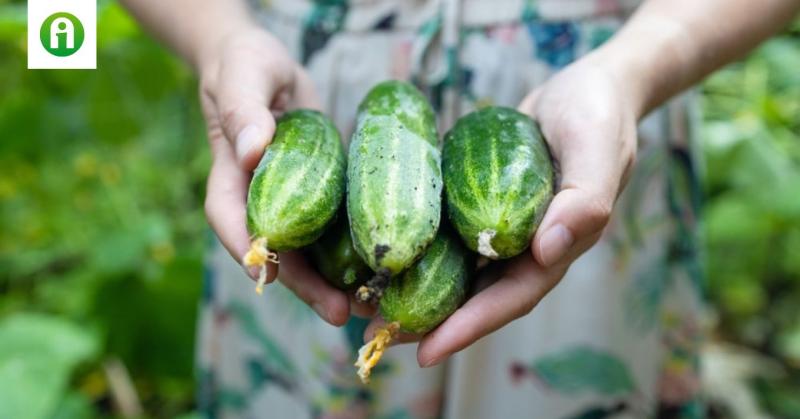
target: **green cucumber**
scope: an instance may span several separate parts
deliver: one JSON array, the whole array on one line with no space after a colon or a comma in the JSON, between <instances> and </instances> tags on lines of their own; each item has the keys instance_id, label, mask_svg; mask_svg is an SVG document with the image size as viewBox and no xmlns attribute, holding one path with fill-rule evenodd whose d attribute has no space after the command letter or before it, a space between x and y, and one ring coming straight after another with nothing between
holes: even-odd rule
<instances>
[{"instance_id":1,"label":"green cucumber","mask_svg":"<svg viewBox=\"0 0 800 419\"><path fill-rule=\"evenodd\" d=\"M356 251L377 274L387 277L398 274L413 264L433 239L440 222L442 179L435 116L426 98L410 84L397 81L388 81L376 85L360 104L357 123L349 149L347 208Z\"/></svg>"},{"instance_id":2,"label":"green cucumber","mask_svg":"<svg viewBox=\"0 0 800 419\"><path fill-rule=\"evenodd\" d=\"M351 236L346 214L342 211L332 226L315 242L308 246L306 253L313 265L321 275L325 279L332 285L342 290L352 290L362 284L372 276L372 272L353 248Z\"/></svg>"},{"instance_id":3,"label":"green cucumber","mask_svg":"<svg viewBox=\"0 0 800 419\"><path fill-rule=\"evenodd\" d=\"M464 301L474 268L473 254L467 250L456 236L443 228L439 232L420 260L400 275L393 278L380 301L380 313L388 325L376 331L375 338L363 346L359 352L359 358L355 365L359 367L358 374L364 382L368 382L371 368L375 366L395 334L399 331L417 334L423 334L429 332L441 323L457 309Z\"/></svg>"},{"instance_id":4,"label":"green cucumber","mask_svg":"<svg viewBox=\"0 0 800 419\"><path fill-rule=\"evenodd\" d=\"M257 288L259 292L266 277L266 261L278 262L275 251L286 251L298 249L311 243L321 236L326 227L336 214L345 192L346 158L339 134L332 121L319 112L310 110L297 110L286 113L278 120L274 137L254 172L250 185L247 200L247 226L253 240L250 250L244 260L245 266L258 266L262 267Z\"/></svg>"},{"instance_id":5,"label":"green cucumber","mask_svg":"<svg viewBox=\"0 0 800 419\"><path fill-rule=\"evenodd\" d=\"M525 115L513 109L501 107L488 107L462 117L446 135L443 148L443 172L448 216L469 248L491 259L510 258L523 252L528 245L553 196L554 172L548 148L535 122Z\"/></svg>"},{"instance_id":6,"label":"green cucumber","mask_svg":"<svg viewBox=\"0 0 800 419\"><path fill-rule=\"evenodd\" d=\"M398 322L400 331L417 334L424 334L436 327L460 306L465 296L469 278L474 268L474 261L471 254L462 244L458 238L452 235L443 228L425 252L422 258L406 271L392 279L380 302L380 313L387 322Z\"/></svg>"}]
</instances>

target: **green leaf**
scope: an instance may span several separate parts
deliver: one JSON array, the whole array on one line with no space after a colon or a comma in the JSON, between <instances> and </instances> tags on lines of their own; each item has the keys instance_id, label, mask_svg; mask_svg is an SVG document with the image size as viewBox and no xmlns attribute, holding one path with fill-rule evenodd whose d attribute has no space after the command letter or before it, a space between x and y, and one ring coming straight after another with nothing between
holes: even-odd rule
<instances>
[{"instance_id":1,"label":"green leaf","mask_svg":"<svg viewBox=\"0 0 800 419\"><path fill-rule=\"evenodd\" d=\"M25 29L27 25L27 15L26 6L23 4L12 5L0 4L0 34L6 35L6 29L10 29L12 28L17 30L13 32L16 36L25 38ZM5 41L5 38L0 38L0 40ZM10 30L7 33L12 33Z\"/></svg>"},{"instance_id":2,"label":"green leaf","mask_svg":"<svg viewBox=\"0 0 800 419\"><path fill-rule=\"evenodd\" d=\"M80 393L74 392L70 392L64 396L50 419L93 419L98 415L96 415L91 402L87 397Z\"/></svg>"},{"instance_id":3,"label":"green leaf","mask_svg":"<svg viewBox=\"0 0 800 419\"><path fill-rule=\"evenodd\" d=\"M800 322L794 328L787 330L780 334L779 338L779 350L784 357L788 359L793 363L800 366Z\"/></svg>"},{"instance_id":4,"label":"green leaf","mask_svg":"<svg viewBox=\"0 0 800 419\"><path fill-rule=\"evenodd\" d=\"M0 325L0 407L0 418L33 419L49 417L62 399L72 370L80 363L88 360L96 354L98 349L98 339L85 328L61 319L40 314L20 313L4 319Z\"/></svg>"},{"instance_id":5,"label":"green leaf","mask_svg":"<svg viewBox=\"0 0 800 419\"><path fill-rule=\"evenodd\" d=\"M150 279L126 277L110 279L101 283L93 298L92 316L106 332L107 350L122 358L126 366L138 376L148 378L160 394L168 391L172 378L186 379L191 376L193 364L194 326L197 315L197 301L199 301L201 272L198 260L178 258L165 267L162 275Z\"/></svg>"},{"instance_id":6,"label":"green leaf","mask_svg":"<svg viewBox=\"0 0 800 419\"><path fill-rule=\"evenodd\" d=\"M613 395L629 393L635 391L635 384L626 364L615 355L607 351L584 346L578 346L534 360L532 368L540 379L553 390L572 395L591 391L605 395Z\"/></svg>"},{"instance_id":7,"label":"green leaf","mask_svg":"<svg viewBox=\"0 0 800 419\"><path fill-rule=\"evenodd\" d=\"M733 194L727 194L717 198L708 205L707 213L708 223L707 228L709 239L713 242L755 240L767 236L771 226L769 221L758 209L755 202L744 200Z\"/></svg>"},{"instance_id":8,"label":"green leaf","mask_svg":"<svg viewBox=\"0 0 800 419\"><path fill-rule=\"evenodd\" d=\"M111 47L118 43L122 43L140 34L136 23L126 11L120 5L111 3L99 8L97 17L98 37L98 48L103 49Z\"/></svg>"}]
</instances>

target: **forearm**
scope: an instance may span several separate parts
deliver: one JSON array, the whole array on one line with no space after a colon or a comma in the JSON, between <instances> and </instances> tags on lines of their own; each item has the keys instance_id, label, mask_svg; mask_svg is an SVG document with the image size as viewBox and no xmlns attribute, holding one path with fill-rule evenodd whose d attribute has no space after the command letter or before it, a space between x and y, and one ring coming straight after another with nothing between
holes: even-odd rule
<instances>
[{"instance_id":1,"label":"forearm","mask_svg":"<svg viewBox=\"0 0 800 419\"><path fill-rule=\"evenodd\" d=\"M713 71L744 54L790 22L800 8L800 0L763 0L757 3L749 0L647 0L616 36L593 54L589 59L613 72L629 92L633 107L640 118L674 95L696 83Z\"/></svg>"},{"instance_id":2,"label":"forearm","mask_svg":"<svg viewBox=\"0 0 800 419\"><path fill-rule=\"evenodd\" d=\"M164 42L197 69L206 58L207 51L212 48L229 33L253 25L245 0L121 0L122 4L131 12L144 27Z\"/></svg>"}]
</instances>

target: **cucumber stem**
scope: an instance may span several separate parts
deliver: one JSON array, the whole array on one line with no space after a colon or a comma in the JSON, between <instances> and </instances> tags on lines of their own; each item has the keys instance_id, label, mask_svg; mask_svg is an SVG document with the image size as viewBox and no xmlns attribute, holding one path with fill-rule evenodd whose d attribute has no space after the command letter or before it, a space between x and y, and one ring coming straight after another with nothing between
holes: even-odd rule
<instances>
[{"instance_id":1,"label":"cucumber stem","mask_svg":"<svg viewBox=\"0 0 800 419\"><path fill-rule=\"evenodd\" d=\"M250 248L243 258L243 263L245 267L259 267L259 275L257 281L255 290L257 294L261 295L263 292L263 287L267 279L267 275L268 263L279 264L278 254L267 249L268 242L266 238L261 237L251 241Z\"/></svg>"},{"instance_id":2,"label":"cucumber stem","mask_svg":"<svg viewBox=\"0 0 800 419\"><path fill-rule=\"evenodd\" d=\"M491 245L491 240L496 236L496 231L491 229L485 229L478 234L478 252L482 255L492 259L496 259L499 255L493 248Z\"/></svg>"},{"instance_id":3,"label":"cucumber stem","mask_svg":"<svg viewBox=\"0 0 800 419\"><path fill-rule=\"evenodd\" d=\"M400 324L396 321L376 330L374 338L360 348L358 354L358 358L354 365L358 368L358 375L364 385L369 383L371 370L381 358L384 352L387 348L389 344L399 331Z\"/></svg>"}]
</instances>

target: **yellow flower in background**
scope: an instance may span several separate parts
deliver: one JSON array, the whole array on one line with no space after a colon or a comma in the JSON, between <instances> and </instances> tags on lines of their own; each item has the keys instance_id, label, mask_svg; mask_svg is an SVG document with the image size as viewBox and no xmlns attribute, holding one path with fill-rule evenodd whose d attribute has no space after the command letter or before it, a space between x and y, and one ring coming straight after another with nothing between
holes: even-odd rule
<instances>
[{"instance_id":1,"label":"yellow flower in background","mask_svg":"<svg viewBox=\"0 0 800 419\"><path fill-rule=\"evenodd\" d=\"M151 251L151 256L157 263L165 264L173 260L175 255L175 249L172 243L168 241L157 243L151 246L150 253Z\"/></svg>"},{"instance_id":2,"label":"yellow flower in background","mask_svg":"<svg viewBox=\"0 0 800 419\"><path fill-rule=\"evenodd\" d=\"M94 176L97 172L98 168L98 163L97 159L95 155L89 152L82 152L76 156L73 160L73 167L76 174L81 177L86 178Z\"/></svg>"},{"instance_id":3,"label":"yellow flower in background","mask_svg":"<svg viewBox=\"0 0 800 419\"><path fill-rule=\"evenodd\" d=\"M114 185L118 184L121 178L121 171L118 165L114 163L103 163L100 167L99 172L99 176L102 182L107 185Z\"/></svg>"},{"instance_id":4,"label":"yellow flower in background","mask_svg":"<svg viewBox=\"0 0 800 419\"><path fill-rule=\"evenodd\" d=\"M6 200L10 198L16 194L17 190L16 184L10 179L6 178L0 178L0 200Z\"/></svg>"}]
</instances>

